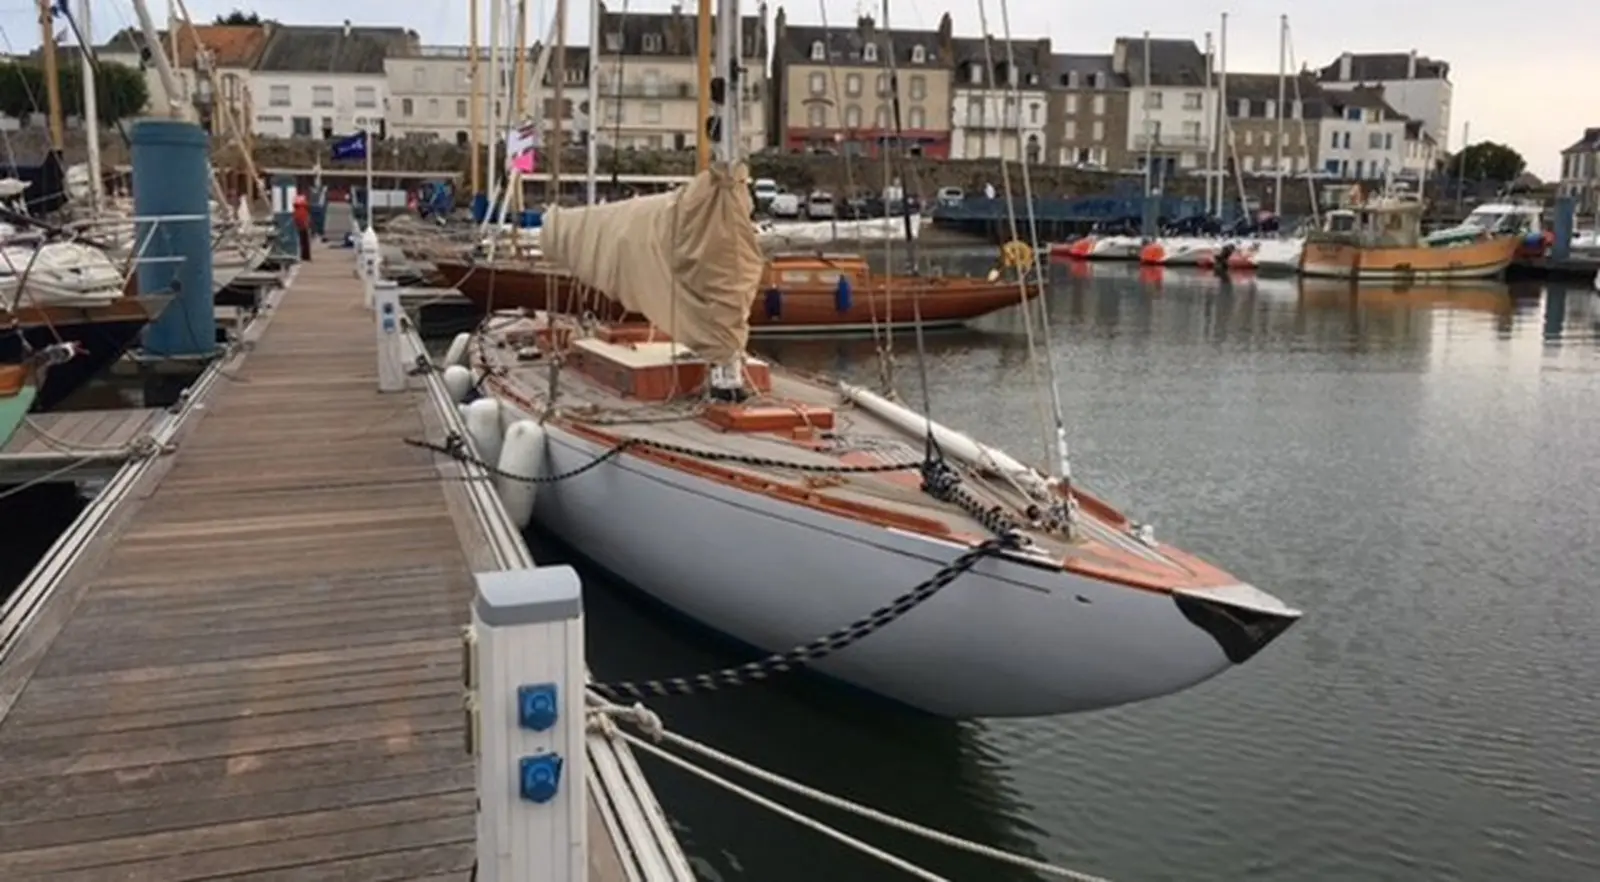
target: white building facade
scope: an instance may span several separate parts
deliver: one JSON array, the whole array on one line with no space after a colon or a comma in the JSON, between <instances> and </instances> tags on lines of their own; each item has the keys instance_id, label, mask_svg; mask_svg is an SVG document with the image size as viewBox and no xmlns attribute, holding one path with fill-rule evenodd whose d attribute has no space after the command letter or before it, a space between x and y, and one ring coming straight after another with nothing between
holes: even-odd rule
<instances>
[{"instance_id":1,"label":"white building facade","mask_svg":"<svg viewBox=\"0 0 1600 882\"><path fill-rule=\"evenodd\" d=\"M1205 158L1215 143L1219 105L1215 79L1207 76L1212 60L1191 40L1118 38L1113 45L1113 68L1118 75L1126 78L1130 85L1126 147L1134 168L1145 169L1147 160L1168 177L1205 166Z\"/></svg>"},{"instance_id":2,"label":"white building facade","mask_svg":"<svg viewBox=\"0 0 1600 882\"><path fill-rule=\"evenodd\" d=\"M1348 90L1361 86L1382 87L1387 103L1401 114L1420 121L1439 151L1447 151L1450 139L1453 86L1449 79L1450 67L1448 63L1418 55L1416 49L1406 53L1357 54L1347 52L1319 72L1320 83L1325 89Z\"/></svg>"},{"instance_id":3,"label":"white building facade","mask_svg":"<svg viewBox=\"0 0 1600 882\"><path fill-rule=\"evenodd\" d=\"M1321 127L1321 142L1317 155L1317 168L1327 175L1341 179L1372 180L1405 173L1407 152L1406 129L1407 120L1385 105L1381 97L1364 89L1344 94L1329 92Z\"/></svg>"},{"instance_id":4,"label":"white building facade","mask_svg":"<svg viewBox=\"0 0 1600 882\"><path fill-rule=\"evenodd\" d=\"M1009 51L1003 42L978 39L954 39L955 71L951 83L950 125L951 129L950 159L976 159L999 158L1015 161L1025 158L1034 165L1045 160L1046 135L1050 120L1047 76L1052 62L1048 39L1032 43L1014 43ZM907 122L906 128L921 128Z\"/></svg>"},{"instance_id":5,"label":"white building facade","mask_svg":"<svg viewBox=\"0 0 1600 882\"><path fill-rule=\"evenodd\" d=\"M391 136L407 139L468 143L471 117L471 61L469 48L454 46L420 46L413 55L385 58L386 119ZM488 52L479 49L479 76L488 77ZM495 90L497 95L505 90Z\"/></svg>"},{"instance_id":6,"label":"white building facade","mask_svg":"<svg viewBox=\"0 0 1600 882\"><path fill-rule=\"evenodd\" d=\"M328 138L364 131L387 136L386 109L389 97L389 81L385 68L386 56L415 54L415 35L399 28L357 28L347 24L341 27L303 26L276 26L252 75L250 87L254 113L254 129L258 136L288 138Z\"/></svg>"}]
</instances>

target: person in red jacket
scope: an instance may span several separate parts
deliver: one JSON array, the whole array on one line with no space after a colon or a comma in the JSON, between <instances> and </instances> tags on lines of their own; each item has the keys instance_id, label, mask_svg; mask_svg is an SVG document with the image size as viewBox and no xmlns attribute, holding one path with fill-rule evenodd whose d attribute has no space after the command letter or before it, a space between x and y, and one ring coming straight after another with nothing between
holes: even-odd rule
<instances>
[{"instance_id":1,"label":"person in red jacket","mask_svg":"<svg viewBox=\"0 0 1600 882\"><path fill-rule=\"evenodd\" d=\"M311 218L309 204L306 196L302 193L295 196L292 207L294 224L298 236L300 260L309 262L311 258Z\"/></svg>"}]
</instances>

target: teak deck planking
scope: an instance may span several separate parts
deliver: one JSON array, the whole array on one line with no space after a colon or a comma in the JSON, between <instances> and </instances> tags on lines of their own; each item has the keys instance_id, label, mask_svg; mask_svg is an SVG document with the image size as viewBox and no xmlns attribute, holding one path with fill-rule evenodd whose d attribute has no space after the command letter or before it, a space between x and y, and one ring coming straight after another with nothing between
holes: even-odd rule
<instances>
[{"instance_id":1,"label":"teak deck planking","mask_svg":"<svg viewBox=\"0 0 1600 882\"><path fill-rule=\"evenodd\" d=\"M17 428L12 436L0 450L0 456L8 454L25 454L34 455L63 453L64 458L71 459L73 450L120 448L156 428L166 413L160 409L132 409L65 411L30 415L29 420Z\"/></svg>"},{"instance_id":2,"label":"teak deck planking","mask_svg":"<svg viewBox=\"0 0 1600 882\"><path fill-rule=\"evenodd\" d=\"M179 450L155 470L66 581L0 671L0 879L123 880L465 880L474 857L476 795L472 759L464 750L460 629L467 617L472 568L489 564L459 495L427 453L401 444L401 438L426 433L421 393L377 393L374 331L348 258L323 250L318 261L302 266L252 351L222 379L179 438ZM591 807L591 879L622 879L621 863Z\"/></svg>"}]
</instances>

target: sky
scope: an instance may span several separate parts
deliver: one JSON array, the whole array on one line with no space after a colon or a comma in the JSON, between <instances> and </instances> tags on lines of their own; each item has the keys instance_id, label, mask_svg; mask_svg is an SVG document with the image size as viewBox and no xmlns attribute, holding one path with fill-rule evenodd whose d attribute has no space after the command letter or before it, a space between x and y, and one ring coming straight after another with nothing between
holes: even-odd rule
<instances>
[{"instance_id":1,"label":"sky","mask_svg":"<svg viewBox=\"0 0 1600 882\"><path fill-rule=\"evenodd\" d=\"M987 14L990 33L1003 37L1002 8L1008 15L1013 38L1050 37L1057 52L1107 52L1117 36L1188 37L1203 45L1205 32L1220 33L1220 14L1228 13L1228 70L1273 73L1279 69L1279 15L1289 13L1291 67L1327 65L1343 52L1417 52L1450 62L1454 87L1452 146L1460 144L1463 125L1470 126L1470 141L1490 140L1509 144L1523 154L1534 174L1553 179L1559 170L1559 151L1579 138L1584 128L1600 126L1600 55L1593 46L1600 29L1600 1L1531 7L1527 17L1499 0L1455 0L1449 4L1369 0L1227 0L1219 5L1200 0L1147 0L1121 4L1084 0L987 0L948 7L930 0L888 0L891 26L933 29L948 8L958 35L979 36L981 14ZM465 44L468 34L468 0L185 0L197 22L237 9L296 24L337 24L347 17L358 24L403 26L418 31L426 44ZM846 24L867 13L882 22L882 1L810 0L785 5L790 22ZM0 51L27 52L39 43L36 5L26 0L0 0ZM135 22L131 0L90 0L96 40ZM590 5L580 0L569 5L569 43L586 43ZM529 0L531 18L547 23L554 14L556 0ZM667 11L672 0L627 0L634 11ZM159 27L164 20L168 0L147 0ZM490 0L480 0L485 30ZM611 11L621 10L623 0L612 0ZM769 6L769 21L780 4Z\"/></svg>"}]
</instances>

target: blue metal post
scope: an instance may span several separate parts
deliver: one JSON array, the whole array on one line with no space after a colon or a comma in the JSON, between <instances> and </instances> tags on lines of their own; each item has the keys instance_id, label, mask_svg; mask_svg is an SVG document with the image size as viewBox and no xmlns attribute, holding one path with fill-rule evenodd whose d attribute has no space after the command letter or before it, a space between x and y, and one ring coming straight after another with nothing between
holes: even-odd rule
<instances>
[{"instance_id":1,"label":"blue metal post","mask_svg":"<svg viewBox=\"0 0 1600 882\"><path fill-rule=\"evenodd\" d=\"M216 344L209 194L209 144L206 132L193 123L162 119L141 119L134 123L131 134L132 185L135 216L145 219L136 224L136 242L143 246L138 267L139 292L148 295L175 293L175 300L145 332L145 349L157 357L203 357L215 354Z\"/></svg>"},{"instance_id":2,"label":"blue metal post","mask_svg":"<svg viewBox=\"0 0 1600 882\"><path fill-rule=\"evenodd\" d=\"M296 193L296 182L292 176L275 175L271 180L272 204L274 227L277 233L276 252L282 255L298 259L299 251L298 235L293 222L293 203Z\"/></svg>"},{"instance_id":3,"label":"blue metal post","mask_svg":"<svg viewBox=\"0 0 1600 882\"><path fill-rule=\"evenodd\" d=\"M1558 261L1566 260L1570 255L1571 242L1574 233L1576 208L1574 198L1570 196L1557 197L1554 208L1552 230L1554 239L1551 250L1551 258Z\"/></svg>"}]
</instances>

